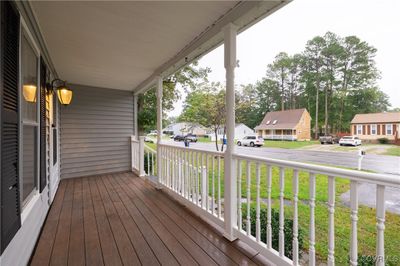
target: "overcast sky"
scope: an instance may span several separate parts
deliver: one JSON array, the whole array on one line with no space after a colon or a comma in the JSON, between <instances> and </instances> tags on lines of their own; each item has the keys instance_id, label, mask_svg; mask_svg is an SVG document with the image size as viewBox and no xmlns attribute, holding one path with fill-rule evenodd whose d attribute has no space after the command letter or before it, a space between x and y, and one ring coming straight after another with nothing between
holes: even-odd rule
<instances>
[{"instance_id":1,"label":"overcast sky","mask_svg":"<svg viewBox=\"0 0 400 266\"><path fill-rule=\"evenodd\" d=\"M331 31L341 36L355 35L378 49L376 59L377 67L381 72L382 77L378 82L379 87L389 96L392 107L400 107L400 88L399 84L400 68L400 0L295 0L276 12L239 35L237 39L237 58L240 62L240 67L236 69L236 84L243 84L254 83L265 75L267 65L272 62L275 56L282 51L292 54L303 51L306 41L318 35L324 35L327 31ZM199 62L201 67L209 67L213 70L209 77L210 81L216 81L225 82L225 71L223 65L223 47L221 46L203 57ZM168 115L175 116L180 114L182 110L183 95L182 99L175 103L175 110Z\"/></svg>"}]
</instances>

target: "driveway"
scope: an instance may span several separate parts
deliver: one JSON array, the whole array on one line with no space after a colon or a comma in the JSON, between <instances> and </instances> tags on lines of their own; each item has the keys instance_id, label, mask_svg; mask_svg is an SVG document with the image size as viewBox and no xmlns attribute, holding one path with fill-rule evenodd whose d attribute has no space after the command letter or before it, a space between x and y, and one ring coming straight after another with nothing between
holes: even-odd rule
<instances>
[{"instance_id":1,"label":"driveway","mask_svg":"<svg viewBox=\"0 0 400 266\"><path fill-rule=\"evenodd\" d=\"M307 163L311 163L343 167L352 168L356 169L358 164L358 157L356 152L337 152L301 149L291 149L273 148L265 147L261 148L249 147L242 147L236 146L236 149L239 154L249 154L262 157L302 162ZM400 157L370 154L367 153L362 162L362 169L378 173L382 173L400 175ZM207 150L215 151L215 143L190 143L191 147ZM175 142L170 140L165 143L180 146L184 146L183 142Z\"/></svg>"}]
</instances>

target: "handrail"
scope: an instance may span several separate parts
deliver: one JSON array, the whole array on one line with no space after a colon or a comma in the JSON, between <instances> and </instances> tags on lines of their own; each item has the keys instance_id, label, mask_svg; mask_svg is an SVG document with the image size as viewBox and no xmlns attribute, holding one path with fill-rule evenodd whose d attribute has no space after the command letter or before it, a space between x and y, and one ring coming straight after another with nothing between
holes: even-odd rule
<instances>
[{"instance_id":1,"label":"handrail","mask_svg":"<svg viewBox=\"0 0 400 266\"><path fill-rule=\"evenodd\" d=\"M347 169L325 166L311 164L277 159L258 157L259 156L246 155L234 153L233 157L237 159L254 161L262 163L271 164L278 166L302 170L306 170L313 173L333 176L343 177L351 180L362 181L375 184L391 186L400 188L400 176L395 175L372 173Z\"/></svg>"}]
</instances>

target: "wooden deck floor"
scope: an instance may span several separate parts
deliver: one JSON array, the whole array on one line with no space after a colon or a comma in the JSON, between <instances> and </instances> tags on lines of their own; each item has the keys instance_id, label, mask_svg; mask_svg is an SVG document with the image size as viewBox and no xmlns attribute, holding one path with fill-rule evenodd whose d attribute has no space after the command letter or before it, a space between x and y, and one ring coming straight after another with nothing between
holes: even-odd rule
<instances>
[{"instance_id":1,"label":"wooden deck floor","mask_svg":"<svg viewBox=\"0 0 400 266\"><path fill-rule=\"evenodd\" d=\"M239 241L231 242L227 241L217 229L213 228L164 193L155 189L149 184L130 173L125 173L63 180L60 184L56 197L51 208L35 250L31 260L31 265L176 265L256 265L265 264L263 257Z\"/></svg>"}]
</instances>

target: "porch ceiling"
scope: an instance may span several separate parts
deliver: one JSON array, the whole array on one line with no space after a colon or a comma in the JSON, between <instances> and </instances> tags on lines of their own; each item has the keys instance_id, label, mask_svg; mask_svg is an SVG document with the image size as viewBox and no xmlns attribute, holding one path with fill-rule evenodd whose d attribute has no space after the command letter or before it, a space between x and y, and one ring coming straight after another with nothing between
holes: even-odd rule
<instances>
[{"instance_id":1,"label":"porch ceiling","mask_svg":"<svg viewBox=\"0 0 400 266\"><path fill-rule=\"evenodd\" d=\"M205 1L153 2L149 1L139 2L127 2L111 1L107 2L87 1L33 1L31 5L47 47L50 57L59 76L72 83L126 90L133 90L161 72L166 70L172 66L179 67L186 62L178 62L177 56L181 54L180 59L184 58L196 49L200 52L199 47L191 47L185 56L182 52L213 28L219 22L229 15L235 20L240 20L251 7L256 7L259 11L244 20L240 21L240 28L244 28L269 12L283 5L284 1L269 1L263 2L262 7L254 2L243 8L244 4L239 1ZM213 48L203 44L216 36L207 36L207 40L198 43L204 50ZM220 43L221 35L219 40L214 40L213 45Z\"/></svg>"}]
</instances>

